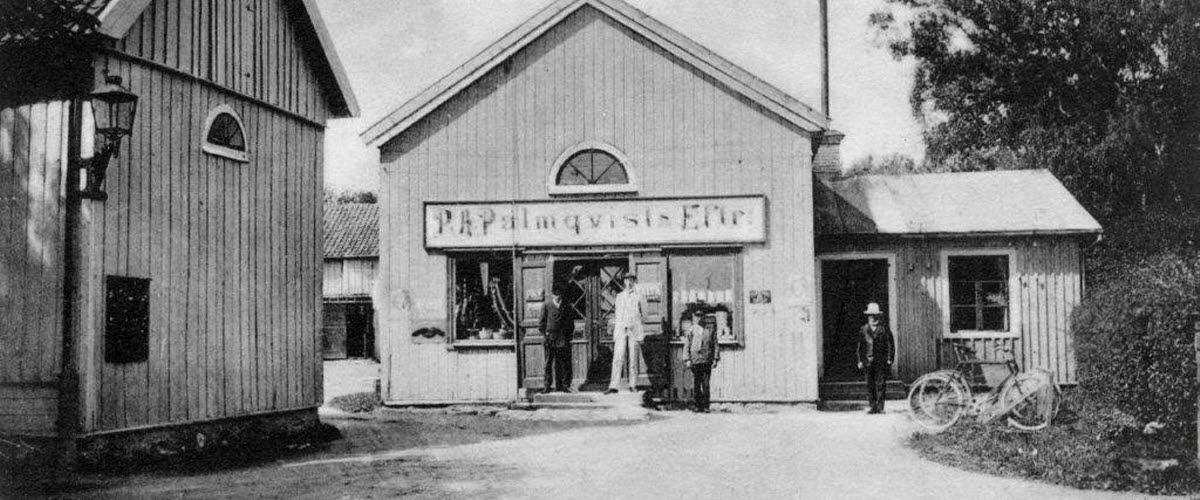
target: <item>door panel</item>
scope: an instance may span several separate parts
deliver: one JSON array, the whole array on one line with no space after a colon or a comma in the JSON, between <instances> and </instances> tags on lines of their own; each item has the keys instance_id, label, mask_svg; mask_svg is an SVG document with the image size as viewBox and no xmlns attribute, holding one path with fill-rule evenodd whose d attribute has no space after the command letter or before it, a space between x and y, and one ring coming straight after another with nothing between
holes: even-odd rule
<instances>
[{"instance_id":1,"label":"door panel","mask_svg":"<svg viewBox=\"0 0 1200 500\"><path fill-rule=\"evenodd\" d=\"M520 356L518 356L519 370L523 375L522 386L528 390L536 390L545 388L544 371L544 357L543 336L538 328L542 309L548 297L551 282L550 261L544 256L524 256L520 261L518 276L516 280L521 306L521 315L519 325L519 336Z\"/></svg>"},{"instance_id":2,"label":"door panel","mask_svg":"<svg viewBox=\"0 0 1200 500\"><path fill-rule=\"evenodd\" d=\"M646 336L642 346L642 352L639 360L637 386L660 388L666 387L670 379L670 347L668 335L664 335L664 326L667 322L667 291L671 289L668 278L666 258L662 254L644 253L631 256L630 265L638 277L638 287L646 301L646 309L643 323L643 328Z\"/></svg>"}]
</instances>

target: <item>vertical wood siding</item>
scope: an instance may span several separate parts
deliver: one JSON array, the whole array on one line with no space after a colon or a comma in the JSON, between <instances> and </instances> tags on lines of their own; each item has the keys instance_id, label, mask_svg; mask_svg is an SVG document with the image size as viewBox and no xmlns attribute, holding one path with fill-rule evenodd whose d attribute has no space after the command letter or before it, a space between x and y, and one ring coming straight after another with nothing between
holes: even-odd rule
<instances>
[{"instance_id":1,"label":"vertical wood siding","mask_svg":"<svg viewBox=\"0 0 1200 500\"><path fill-rule=\"evenodd\" d=\"M63 257L61 188L69 104L59 99L17 104L0 104L0 319L0 409L0 432L48 434L55 430L57 384L61 363Z\"/></svg>"},{"instance_id":2,"label":"vertical wood siding","mask_svg":"<svg viewBox=\"0 0 1200 500\"><path fill-rule=\"evenodd\" d=\"M114 43L116 49L127 54L167 66L248 96L267 102L320 123L328 116L329 108L316 77L312 56L319 50L314 41L306 40L298 26L300 2L284 0L154 0L130 29L127 37Z\"/></svg>"},{"instance_id":3,"label":"vertical wood siding","mask_svg":"<svg viewBox=\"0 0 1200 500\"><path fill-rule=\"evenodd\" d=\"M1012 237L1014 238L905 239L888 242L821 244L820 253L888 252L896 254L898 371L901 380L910 381L924 373L954 364L954 353L943 339L943 312L947 306L942 291L946 286L947 272L941 268L941 253L946 250L961 249L1011 248L1016 250L1016 261L1010 265L1017 275L1019 286L1009 297L1019 316L1013 320L1019 325L1019 338L980 338L954 341L969 345L982 356L992 358L996 345L1012 347L1023 369L1042 368L1055 372L1060 383L1076 383L1076 365L1073 340L1069 334L1071 311L1082 299L1082 280L1078 241L1068 238L1044 237Z\"/></svg>"},{"instance_id":4,"label":"vertical wood siding","mask_svg":"<svg viewBox=\"0 0 1200 500\"><path fill-rule=\"evenodd\" d=\"M808 136L591 9L583 8L432 114L383 147L380 279L383 283L380 308L385 398L391 402L512 399L516 395L517 373L513 348L447 350L443 343L417 343L409 334L421 326L447 327L447 260L443 254L427 252L422 245L422 201L548 199L547 179L554 160L568 148L585 141L604 141L623 151L640 182L638 197L766 194L770 211L767 243L747 246L744 251L744 290L772 290L773 304L749 306L745 297L745 347L727 348L712 381L714 398L737 400L816 400L817 390L811 264L813 260L810 143ZM408 308L411 324L399 322L401 309Z\"/></svg>"},{"instance_id":5,"label":"vertical wood siding","mask_svg":"<svg viewBox=\"0 0 1200 500\"><path fill-rule=\"evenodd\" d=\"M378 259L325 259L324 264L324 279L322 284L324 297L331 297L355 295L371 295L374 291Z\"/></svg>"},{"instance_id":6,"label":"vertical wood siding","mask_svg":"<svg viewBox=\"0 0 1200 500\"><path fill-rule=\"evenodd\" d=\"M98 60L97 66L124 77L132 92L141 96L135 130L110 168L105 190L110 194L94 221L100 241L85 250L99 257L104 274L151 278L150 354L148 362L120 364L99 363L99 406L88 428L103 430L208 419L309 406L321 402L319 345L321 245L321 129L170 73L121 59ZM250 162L243 163L201 152L205 116L217 104L228 104L243 118ZM104 331L102 314L93 325L95 333ZM103 350L102 333L97 348Z\"/></svg>"}]
</instances>

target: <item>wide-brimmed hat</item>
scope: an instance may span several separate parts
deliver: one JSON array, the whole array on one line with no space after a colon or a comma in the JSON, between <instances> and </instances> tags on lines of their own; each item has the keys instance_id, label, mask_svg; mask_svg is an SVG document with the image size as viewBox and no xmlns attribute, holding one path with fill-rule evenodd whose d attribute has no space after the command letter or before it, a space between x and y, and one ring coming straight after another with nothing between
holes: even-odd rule
<instances>
[{"instance_id":1,"label":"wide-brimmed hat","mask_svg":"<svg viewBox=\"0 0 1200 500\"><path fill-rule=\"evenodd\" d=\"M881 315L883 314L878 303L873 302L868 304L867 308L863 314L866 315Z\"/></svg>"}]
</instances>

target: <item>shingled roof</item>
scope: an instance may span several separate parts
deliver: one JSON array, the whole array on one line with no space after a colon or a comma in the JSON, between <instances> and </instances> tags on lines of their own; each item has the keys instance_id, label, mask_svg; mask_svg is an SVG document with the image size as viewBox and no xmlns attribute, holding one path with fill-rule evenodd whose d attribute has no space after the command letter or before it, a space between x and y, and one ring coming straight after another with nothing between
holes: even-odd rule
<instances>
[{"instance_id":1,"label":"shingled roof","mask_svg":"<svg viewBox=\"0 0 1200 500\"><path fill-rule=\"evenodd\" d=\"M1048 170L1020 170L888 176L863 176L834 181L819 181L815 187L814 198L817 233L821 235L957 235L990 234L1092 234L1101 232L1101 226Z\"/></svg>"},{"instance_id":2,"label":"shingled roof","mask_svg":"<svg viewBox=\"0 0 1200 500\"><path fill-rule=\"evenodd\" d=\"M378 210L376 204L354 203L345 203L341 204L326 204L324 208L324 254L326 259L347 258L375 258L379 257L378 244Z\"/></svg>"}]
</instances>

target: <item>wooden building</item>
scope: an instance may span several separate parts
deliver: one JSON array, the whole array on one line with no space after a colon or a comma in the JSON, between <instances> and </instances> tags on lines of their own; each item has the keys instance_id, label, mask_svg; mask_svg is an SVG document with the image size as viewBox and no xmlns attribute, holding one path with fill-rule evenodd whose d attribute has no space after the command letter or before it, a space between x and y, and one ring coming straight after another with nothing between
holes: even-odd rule
<instances>
[{"instance_id":1,"label":"wooden building","mask_svg":"<svg viewBox=\"0 0 1200 500\"><path fill-rule=\"evenodd\" d=\"M704 303L713 311L704 322L717 330L723 357L711 381L715 401L801 402L818 400L823 358L818 264L839 254L875 249L818 244L814 193L822 188L813 172L837 168L840 133L830 129L830 119L620 0L562 0L552 4L362 134L381 154L379 298L382 396L392 405L514 400L543 388L543 347L536 321L553 285L561 287L577 321L572 345L574 385L584 391L606 387L612 350L613 299L625 274L635 273L650 308L637 385L663 398L689 397L690 376L683 363L679 316L689 304Z\"/></svg>"},{"instance_id":2,"label":"wooden building","mask_svg":"<svg viewBox=\"0 0 1200 500\"><path fill-rule=\"evenodd\" d=\"M29 12L38 28L65 19L42 34L32 30L4 34L0 41L4 70L0 86L0 328L0 432L60 436L72 443L92 443L128 435L127 431L168 431L189 423L191 437L239 417L314 422L322 391L319 339L323 136L327 118L354 116L358 109L312 0L66 0L30 3L46 10ZM115 75L138 99L132 130L108 165L104 199L77 187L86 166L101 161L101 140L89 92Z\"/></svg>"},{"instance_id":3,"label":"wooden building","mask_svg":"<svg viewBox=\"0 0 1200 500\"><path fill-rule=\"evenodd\" d=\"M374 293L378 258L378 206L372 203L328 203L324 210L324 242L322 349L324 359L364 358L377 358L375 343L375 317L372 297Z\"/></svg>"}]
</instances>

